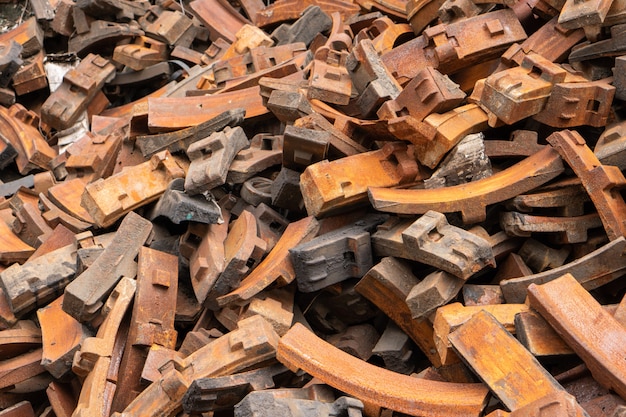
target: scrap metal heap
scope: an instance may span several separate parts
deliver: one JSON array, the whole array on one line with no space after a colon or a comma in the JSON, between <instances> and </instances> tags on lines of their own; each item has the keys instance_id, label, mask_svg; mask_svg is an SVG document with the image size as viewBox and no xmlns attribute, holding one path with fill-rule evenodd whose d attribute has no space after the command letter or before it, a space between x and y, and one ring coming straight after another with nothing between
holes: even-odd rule
<instances>
[{"instance_id":1,"label":"scrap metal heap","mask_svg":"<svg viewBox=\"0 0 626 417\"><path fill-rule=\"evenodd\" d=\"M626 0L246 0L28 0L29 15L0 37L0 417L145 417L149 416L264 417L394 417L617 417L626 415L626 177Z\"/></svg>"}]
</instances>

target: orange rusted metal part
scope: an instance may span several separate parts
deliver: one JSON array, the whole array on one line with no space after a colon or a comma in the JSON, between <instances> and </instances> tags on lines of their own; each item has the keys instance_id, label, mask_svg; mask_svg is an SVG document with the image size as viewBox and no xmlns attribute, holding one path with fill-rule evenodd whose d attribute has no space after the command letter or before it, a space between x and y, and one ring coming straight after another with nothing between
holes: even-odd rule
<instances>
[{"instance_id":1,"label":"orange rusted metal part","mask_svg":"<svg viewBox=\"0 0 626 417\"><path fill-rule=\"evenodd\" d=\"M413 157L413 147L399 142L385 144L381 149L346 157L333 161L324 160L308 166L300 178L300 186L308 214L315 216L322 216L349 210L367 202L367 186L390 187L418 180L419 167Z\"/></svg>"},{"instance_id":2,"label":"orange rusted metal part","mask_svg":"<svg viewBox=\"0 0 626 417\"><path fill-rule=\"evenodd\" d=\"M12 146L17 152L16 164L20 173L24 175L33 170L38 169L48 169L48 163L58 154L44 139L38 129L39 125L39 118L34 112L26 110L21 104L15 104L8 109L0 105L0 126L2 133L2 138Z\"/></svg>"},{"instance_id":3,"label":"orange rusted metal part","mask_svg":"<svg viewBox=\"0 0 626 417\"><path fill-rule=\"evenodd\" d=\"M279 0L275 2L259 11L253 18L255 24L260 27L270 26L279 23L291 20L295 20L299 18L301 13L309 6L319 6L325 13L330 14L336 12L340 13L344 20L352 15L357 14L360 8L351 1L337 0Z\"/></svg>"},{"instance_id":4,"label":"orange rusted metal part","mask_svg":"<svg viewBox=\"0 0 626 417\"><path fill-rule=\"evenodd\" d=\"M42 342L43 346L42 363L46 370L52 374L55 378L61 378L70 371L72 359L76 351L78 351L84 339L93 335L89 329L62 310L63 295L45 307L38 310L37 315L42 331Z\"/></svg>"},{"instance_id":5,"label":"orange rusted metal part","mask_svg":"<svg viewBox=\"0 0 626 417\"><path fill-rule=\"evenodd\" d=\"M277 359L291 369L301 369L328 384L365 402L381 406L410 415L428 417L479 416L484 406L488 389L481 384L462 384L423 380L392 372L367 363L348 354L334 347L321 339L298 322L279 341L277 352Z\"/></svg>"},{"instance_id":6,"label":"orange rusted metal part","mask_svg":"<svg viewBox=\"0 0 626 417\"><path fill-rule=\"evenodd\" d=\"M583 29L567 30L557 23L558 17L554 17L529 36L525 41L520 44L513 44L508 50L504 52L501 58L502 63L498 69L503 69L504 65L508 66L521 65L524 57L531 53L538 54L552 62L561 62L565 59L572 47L584 39L585 35Z\"/></svg>"},{"instance_id":7,"label":"orange rusted metal part","mask_svg":"<svg viewBox=\"0 0 626 417\"><path fill-rule=\"evenodd\" d=\"M112 413L113 417L140 417L169 415L182 409L183 396L193 381L200 378L224 376L244 370L250 370L269 363L275 356L278 343L278 336L267 322L258 315L242 320L238 323L239 327L199 349L184 359L172 361L162 369L162 377L151 384L120 413Z\"/></svg>"},{"instance_id":8,"label":"orange rusted metal part","mask_svg":"<svg viewBox=\"0 0 626 417\"><path fill-rule=\"evenodd\" d=\"M539 312L585 363L592 373L595 380L605 387L613 390L622 397L626 396L626 365L625 361L626 337L626 329L607 312L599 304L576 280L572 275L568 274L543 285L531 285L528 289L528 294L531 306Z\"/></svg>"},{"instance_id":9,"label":"orange rusted metal part","mask_svg":"<svg viewBox=\"0 0 626 417\"><path fill-rule=\"evenodd\" d=\"M139 250L137 285L131 319L131 325L120 367L124 371L118 376L116 393L111 403L111 410L116 411L121 411L140 393L143 387L141 381L141 374L149 346L156 344L173 350L176 344L177 332L174 328L174 320L176 300L178 285L178 259L173 255L144 247Z\"/></svg>"},{"instance_id":10,"label":"orange rusted metal part","mask_svg":"<svg viewBox=\"0 0 626 417\"><path fill-rule=\"evenodd\" d=\"M261 116L266 114L270 111L263 105L259 87L255 86L241 90L211 95L180 98L175 97L148 98L148 127L154 131L159 131L190 127L211 119L226 111L241 108L246 108L246 118Z\"/></svg>"},{"instance_id":11,"label":"orange rusted metal part","mask_svg":"<svg viewBox=\"0 0 626 417\"><path fill-rule=\"evenodd\" d=\"M229 293L218 298L219 305L223 307L231 303L239 304L248 301L255 295L262 291L275 282L284 285L288 284L295 279L295 272L289 254L289 249L314 237L319 227L318 223L314 217L310 216L299 221L290 223L287 227L274 248L260 264L247 276L242 280L240 286Z\"/></svg>"},{"instance_id":12,"label":"orange rusted metal part","mask_svg":"<svg viewBox=\"0 0 626 417\"><path fill-rule=\"evenodd\" d=\"M105 179L100 178L96 181L85 186L81 199L81 205L90 213L95 223L101 227L107 227L131 211L155 200L164 193L171 180L185 176L185 168L166 150L153 155L150 160L142 164L131 167Z\"/></svg>"},{"instance_id":13,"label":"orange rusted metal part","mask_svg":"<svg viewBox=\"0 0 626 417\"><path fill-rule=\"evenodd\" d=\"M525 40L527 36L513 11L509 9L504 9L468 18L448 25L444 24L433 26L423 31L422 35L395 48L381 57L384 63L402 86L415 77L424 67L429 66L433 67L444 73L450 74L478 63L499 57L504 50L514 43ZM470 28L482 28L477 31Z\"/></svg>"},{"instance_id":14,"label":"orange rusted metal part","mask_svg":"<svg viewBox=\"0 0 626 417\"><path fill-rule=\"evenodd\" d=\"M559 175L564 169L561 159L554 149L547 147L509 168L484 179L465 184L438 189L408 190L401 190L378 188L369 188L368 192L371 203L378 210L387 212L407 214L422 214L429 210L433 210L445 213L461 212L465 223L472 223L483 221L486 215L485 209L487 205L506 200L543 184Z\"/></svg>"},{"instance_id":15,"label":"orange rusted metal part","mask_svg":"<svg viewBox=\"0 0 626 417\"><path fill-rule=\"evenodd\" d=\"M490 314L484 310L477 313L449 336L450 341L458 353L491 389L507 408L514 410L528 405L546 396L565 390L539 362L535 357ZM488 347L493 354L487 356L477 353ZM587 414L578 406L581 417Z\"/></svg>"},{"instance_id":16,"label":"orange rusted metal part","mask_svg":"<svg viewBox=\"0 0 626 417\"><path fill-rule=\"evenodd\" d=\"M246 24L251 23L246 19L225 0L195 0L190 3L190 7L198 18L210 31L211 40L215 41L219 38L225 39L231 43L236 41L236 33Z\"/></svg>"},{"instance_id":17,"label":"orange rusted metal part","mask_svg":"<svg viewBox=\"0 0 626 417\"><path fill-rule=\"evenodd\" d=\"M432 324L425 318L413 319L411 311L405 301L413 287L419 283L418 279L412 274L409 266L402 261L391 257L386 257L366 273L356 285L355 290L374 304L388 316L411 338L430 360L433 365L437 367L441 366L441 362L436 350L433 338L433 331Z\"/></svg>"},{"instance_id":18,"label":"orange rusted metal part","mask_svg":"<svg viewBox=\"0 0 626 417\"><path fill-rule=\"evenodd\" d=\"M591 149L587 146L584 138L576 131L565 130L560 132L555 132L546 139L555 148L568 163L580 179L597 209L610 241L626 235L626 203L618 190L626 185L626 179L618 167L602 165Z\"/></svg>"}]
</instances>

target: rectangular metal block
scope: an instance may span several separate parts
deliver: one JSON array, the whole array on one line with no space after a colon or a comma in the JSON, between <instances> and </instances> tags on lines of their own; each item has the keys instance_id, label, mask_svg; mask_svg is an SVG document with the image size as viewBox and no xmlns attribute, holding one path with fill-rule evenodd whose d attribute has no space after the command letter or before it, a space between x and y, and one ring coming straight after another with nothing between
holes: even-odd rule
<instances>
[{"instance_id":1,"label":"rectangular metal block","mask_svg":"<svg viewBox=\"0 0 626 417\"><path fill-rule=\"evenodd\" d=\"M130 211L126 216L115 234L112 242L88 269L78 276L65 288L65 297L63 305L63 310L81 322L92 320L103 305L104 299L112 290L122 276L134 262L141 247L152 235L152 224L135 213Z\"/></svg>"}]
</instances>

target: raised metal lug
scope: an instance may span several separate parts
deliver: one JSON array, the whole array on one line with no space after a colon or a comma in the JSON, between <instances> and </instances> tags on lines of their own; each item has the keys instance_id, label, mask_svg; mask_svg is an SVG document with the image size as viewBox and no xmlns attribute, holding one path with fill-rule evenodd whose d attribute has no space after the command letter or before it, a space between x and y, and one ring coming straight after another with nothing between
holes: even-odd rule
<instances>
[{"instance_id":1,"label":"raised metal lug","mask_svg":"<svg viewBox=\"0 0 626 417\"><path fill-rule=\"evenodd\" d=\"M490 158L516 157L520 156L524 157L528 157L542 149L545 145L538 144L538 136L537 132L526 130L517 130L511 133L510 140L485 140L484 143L486 155Z\"/></svg>"},{"instance_id":2,"label":"raised metal lug","mask_svg":"<svg viewBox=\"0 0 626 417\"><path fill-rule=\"evenodd\" d=\"M63 310L81 322L87 321L95 317L102 306L105 297L134 263L141 246L151 237L152 229L152 224L133 212L129 212L121 223L110 244L100 255L90 267L72 281L65 289L65 296L63 306Z\"/></svg>"},{"instance_id":3,"label":"raised metal lug","mask_svg":"<svg viewBox=\"0 0 626 417\"><path fill-rule=\"evenodd\" d=\"M440 6L437 13L442 23L448 24L467 18L479 15L483 11L481 7L472 0L447 0Z\"/></svg>"},{"instance_id":4,"label":"raised metal lug","mask_svg":"<svg viewBox=\"0 0 626 417\"><path fill-rule=\"evenodd\" d=\"M268 252L272 250L290 223L287 219L268 205L264 203L259 203L254 209L250 210L257 220L257 233L260 238L266 242L266 251Z\"/></svg>"},{"instance_id":5,"label":"raised metal lug","mask_svg":"<svg viewBox=\"0 0 626 417\"><path fill-rule=\"evenodd\" d=\"M64 75L62 85L51 94L42 106L41 113L42 121L59 130L66 129L73 125L87 108L96 95L104 85L105 82L111 79L115 72L115 67L106 59L90 53L78 66Z\"/></svg>"},{"instance_id":6,"label":"raised metal lug","mask_svg":"<svg viewBox=\"0 0 626 417\"><path fill-rule=\"evenodd\" d=\"M266 105L275 116L282 122L286 124L293 124L296 120L311 114L313 111L309 102L304 93L293 91L273 90L270 94Z\"/></svg>"},{"instance_id":7,"label":"raised metal lug","mask_svg":"<svg viewBox=\"0 0 626 417\"><path fill-rule=\"evenodd\" d=\"M582 186L579 182L569 184L567 183L560 185L558 183L548 186L539 188L530 193L521 194L513 198L508 204L513 208L521 212L531 213L537 210L547 209L561 216L580 216L584 214L584 205L590 201L589 197Z\"/></svg>"},{"instance_id":8,"label":"raised metal lug","mask_svg":"<svg viewBox=\"0 0 626 417\"><path fill-rule=\"evenodd\" d=\"M84 222L62 210L51 201L42 193L40 193L39 198L43 209L42 216L49 226L55 228L59 225L62 225L75 233L79 233L91 227L91 223Z\"/></svg>"},{"instance_id":9,"label":"raised metal lug","mask_svg":"<svg viewBox=\"0 0 626 417\"><path fill-rule=\"evenodd\" d=\"M419 168L413 157L413 147L399 142L385 144L381 149L342 158L332 161L324 160L308 166L300 178L300 186L308 214L317 217L348 210L361 205L367 201L367 188L371 186L390 187L412 182L418 179ZM363 168L357 171L355 167Z\"/></svg>"},{"instance_id":10,"label":"raised metal lug","mask_svg":"<svg viewBox=\"0 0 626 417\"><path fill-rule=\"evenodd\" d=\"M598 139L594 148L594 153L603 165L613 165L618 167L621 169L626 169L626 159L625 155L626 149L626 124L618 122L606 126L603 132Z\"/></svg>"},{"instance_id":11,"label":"raised metal lug","mask_svg":"<svg viewBox=\"0 0 626 417\"><path fill-rule=\"evenodd\" d=\"M483 409L488 389L481 384L459 384L425 380L395 373L367 363L333 347L318 337L298 322L280 340L277 353L277 359L291 369L301 369L335 388L355 397L366 403L371 403L404 413L429 417L437 415L456 416L478 416ZM361 371L355 373L355 368Z\"/></svg>"},{"instance_id":12,"label":"raised metal lug","mask_svg":"<svg viewBox=\"0 0 626 417\"><path fill-rule=\"evenodd\" d=\"M309 84L307 91L307 98L312 99L318 99L325 102L341 105L347 105L352 95L352 91L353 87L351 78L346 65L348 57L348 52L332 49L328 46L323 46L316 51L310 71Z\"/></svg>"},{"instance_id":13,"label":"raised metal lug","mask_svg":"<svg viewBox=\"0 0 626 417\"><path fill-rule=\"evenodd\" d=\"M191 19L184 14L178 11L163 10L159 10L158 15L153 10L147 12L145 16L138 21L147 35L172 46L182 46L189 47L196 35L196 30Z\"/></svg>"},{"instance_id":14,"label":"raised metal lug","mask_svg":"<svg viewBox=\"0 0 626 417\"><path fill-rule=\"evenodd\" d=\"M330 133L329 142L329 158L336 159L345 156L353 155L369 151L368 149L353 139L341 130L337 128L332 124L323 116L314 112L310 114L294 121L294 126L317 130L322 130Z\"/></svg>"},{"instance_id":15,"label":"raised metal lug","mask_svg":"<svg viewBox=\"0 0 626 417\"><path fill-rule=\"evenodd\" d=\"M48 225L43 217L41 212L38 207L31 203L22 201L14 197L9 204L15 216L15 218L12 224L12 229L16 235L28 244L36 248L40 247L43 242L52 234L52 228Z\"/></svg>"},{"instance_id":16,"label":"raised metal lug","mask_svg":"<svg viewBox=\"0 0 626 417\"><path fill-rule=\"evenodd\" d=\"M555 16L528 37L525 41L520 44L513 44L508 50L504 52L501 58L502 63L499 68L503 69L504 65L511 67L517 65L521 65L525 56L532 53L537 54L552 62L562 62L570 52L572 48L584 38L585 34L582 29L566 29L557 23L558 17Z\"/></svg>"},{"instance_id":17,"label":"raised metal lug","mask_svg":"<svg viewBox=\"0 0 626 417\"><path fill-rule=\"evenodd\" d=\"M167 151L163 151L152 156L150 160L138 165L130 167L105 179L100 179L85 186L81 199L81 206L85 208L100 227L109 227L126 214L139 207L147 204L159 198L173 179L185 176L185 171L174 157Z\"/></svg>"},{"instance_id":18,"label":"raised metal lug","mask_svg":"<svg viewBox=\"0 0 626 417\"><path fill-rule=\"evenodd\" d=\"M9 225L7 225L4 221L0 221L0 262L4 264L11 264L17 262L23 263L34 253L35 249L21 240L18 236L14 234Z\"/></svg>"},{"instance_id":19,"label":"raised metal lug","mask_svg":"<svg viewBox=\"0 0 626 417\"><path fill-rule=\"evenodd\" d=\"M80 178L87 182L91 182L103 178L109 177L113 172L117 156L122 146L123 136L122 132L118 131L106 135L89 132L68 147L65 151L66 160L64 165L67 172L66 180L74 178Z\"/></svg>"},{"instance_id":20,"label":"raised metal lug","mask_svg":"<svg viewBox=\"0 0 626 417\"><path fill-rule=\"evenodd\" d=\"M189 146L186 152L191 162L185 181L185 191L191 195L198 194L212 189L225 183L229 167L237 153L250 144L242 128L238 127L232 128L226 127L222 131L211 134L208 138L198 141Z\"/></svg>"},{"instance_id":21,"label":"raised metal lug","mask_svg":"<svg viewBox=\"0 0 626 417\"><path fill-rule=\"evenodd\" d=\"M101 359L110 359L114 350L115 340L123 318L134 297L136 289L136 282L133 278L123 277L117 284L106 301L105 307L107 311L105 319L99 327L95 336L84 340L79 351L77 351L73 359L72 370L75 374L85 377L94 370L97 362Z\"/></svg>"},{"instance_id":22,"label":"raised metal lug","mask_svg":"<svg viewBox=\"0 0 626 417\"><path fill-rule=\"evenodd\" d=\"M296 274L296 281L301 292L312 292L352 277L361 278L373 265L373 258L371 248L370 234L378 224L382 223L387 219L387 215L371 214L365 216L354 223L319 236L305 243L300 244L289 250Z\"/></svg>"},{"instance_id":23,"label":"raised metal lug","mask_svg":"<svg viewBox=\"0 0 626 417\"><path fill-rule=\"evenodd\" d=\"M294 319L294 292L287 289L276 289L259 294L250 303L243 308L239 316L239 320L258 315L262 317L269 323L279 336L283 336L288 331L292 324Z\"/></svg>"}]
</instances>

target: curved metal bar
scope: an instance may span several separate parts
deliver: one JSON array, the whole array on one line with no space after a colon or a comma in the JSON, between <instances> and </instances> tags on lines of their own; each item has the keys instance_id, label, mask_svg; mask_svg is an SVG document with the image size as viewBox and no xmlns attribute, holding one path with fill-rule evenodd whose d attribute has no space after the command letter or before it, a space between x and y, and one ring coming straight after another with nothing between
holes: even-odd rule
<instances>
[{"instance_id":1,"label":"curved metal bar","mask_svg":"<svg viewBox=\"0 0 626 417\"><path fill-rule=\"evenodd\" d=\"M547 147L513 166L487 178L465 184L438 189L403 190L380 188L369 188L368 192L370 200L374 208L381 211L406 214L422 214L430 210L438 211L444 213L461 212L464 223L472 223L484 221L486 217L485 209L487 205L501 202L537 187L558 176L564 169L561 159L556 151L551 147Z\"/></svg>"},{"instance_id":2,"label":"curved metal bar","mask_svg":"<svg viewBox=\"0 0 626 417\"><path fill-rule=\"evenodd\" d=\"M411 415L426 417L460 417L479 416L484 406L488 390L483 384L464 384L425 380L389 371L367 363L348 354L322 340L298 322L280 339L277 351L277 359L288 367L301 369L328 384L367 403L373 404Z\"/></svg>"}]
</instances>

